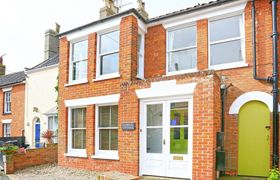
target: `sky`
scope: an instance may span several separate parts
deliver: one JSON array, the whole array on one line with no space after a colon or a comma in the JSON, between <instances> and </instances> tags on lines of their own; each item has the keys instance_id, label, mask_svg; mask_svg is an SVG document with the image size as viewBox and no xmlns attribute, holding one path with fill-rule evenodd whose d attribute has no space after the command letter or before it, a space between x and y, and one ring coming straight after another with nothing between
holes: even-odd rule
<instances>
[{"instance_id":1,"label":"sky","mask_svg":"<svg viewBox=\"0 0 280 180\"><path fill-rule=\"evenodd\" d=\"M4 57L4 63L6 66L6 74L10 73L20 71L27 67L31 67L43 61L44 59L44 34L47 29L55 29L55 22L61 25L61 32L66 31L99 19L99 9L104 6L103 0L0 0L0 56L6 54ZM196 5L199 3L209 2L211 0L143 0L146 4L146 10L148 13L150 18L188 7ZM128 9L132 7L136 7L136 0L122 0L122 4L125 5L122 10Z\"/></svg>"}]
</instances>

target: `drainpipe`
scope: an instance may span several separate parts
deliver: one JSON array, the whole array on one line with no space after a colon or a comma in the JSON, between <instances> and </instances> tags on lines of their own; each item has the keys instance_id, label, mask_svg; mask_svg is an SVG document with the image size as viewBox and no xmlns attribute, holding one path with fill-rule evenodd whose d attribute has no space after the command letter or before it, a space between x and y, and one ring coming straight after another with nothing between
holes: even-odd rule
<instances>
[{"instance_id":1,"label":"drainpipe","mask_svg":"<svg viewBox=\"0 0 280 180\"><path fill-rule=\"evenodd\" d=\"M269 82L270 78L269 77L267 78L262 78L257 76L257 72L256 57L256 30L255 26L256 22L255 11L255 0L252 0L252 13L251 11L252 15L252 39L253 55L253 78L256 80L260 80Z\"/></svg>"},{"instance_id":2,"label":"drainpipe","mask_svg":"<svg viewBox=\"0 0 280 180\"><path fill-rule=\"evenodd\" d=\"M279 151L278 146L279 142L279 123L278 104L278 94L279 96L278 87L278 38L277 19L277 0L271 0L272 8L272 27L273 31L272 35L273 47L273 76L272 74L273 88L272 92L273 94L273 165L274 167L278 167L279 163Z\"/></svg>"}]
</instances>

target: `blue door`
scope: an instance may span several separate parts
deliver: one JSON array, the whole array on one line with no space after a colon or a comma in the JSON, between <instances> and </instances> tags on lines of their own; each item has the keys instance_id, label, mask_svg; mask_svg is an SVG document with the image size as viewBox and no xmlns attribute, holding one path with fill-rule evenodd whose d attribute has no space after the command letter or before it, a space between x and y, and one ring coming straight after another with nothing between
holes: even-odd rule
<instances>
[{"instance_id":1,"label":"blue door","mask_svg":"<svg viewBox=\"0 0 280 180\"><path fill-rule=\"evenodd\" d=\"M35 125L35 147L38 148L40 147L40 125L41 124L37 123Z\"/></svg>"}]
</instances>

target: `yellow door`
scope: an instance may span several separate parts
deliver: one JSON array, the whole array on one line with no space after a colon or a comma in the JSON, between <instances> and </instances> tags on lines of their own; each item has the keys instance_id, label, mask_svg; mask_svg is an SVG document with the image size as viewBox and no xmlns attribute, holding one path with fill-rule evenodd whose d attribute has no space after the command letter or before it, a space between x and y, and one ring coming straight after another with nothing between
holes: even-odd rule
<instances>
[{"instance_id":1,"label":"yellow door","mask_svg":"<svg viewBox=\"0 0 280 180\"><path fill-rule=\"evenodd\" d=\"M238 128L238 174L248 176L262 176L267 177L269 172L269 158L270 150L269 152L270 142L269 136L270 134L270 129L265 127L270 125L270 112L266 104L259 101L250 101L242 106L239 113Z\"/></svg>"}]
</instances>

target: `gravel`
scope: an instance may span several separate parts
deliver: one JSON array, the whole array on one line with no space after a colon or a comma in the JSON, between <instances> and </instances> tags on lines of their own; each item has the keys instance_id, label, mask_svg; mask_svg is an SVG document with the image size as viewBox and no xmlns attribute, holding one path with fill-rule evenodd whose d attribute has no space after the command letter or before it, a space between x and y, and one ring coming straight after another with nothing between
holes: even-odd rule
<instances>
[{"instance_id":1,"label":"gravel","mask_svg":"<svg viewBox=\"0 0 280 180\"><path fill-rule=\"evenodd\" d=\"M67 180L93 180L97 179L98 176L105 176L107 180L108 179L117 180L129 180L136 179L138 178L130 175L129 175L116 172L97 172L85 170L61 167L57 166L57 164L46 164L48 165L43 165L32 167L22 170L17 171L13 174L7 176L12 180ZM0 180L2 180L1 176Z\"/></svg>"}]
</instances>

